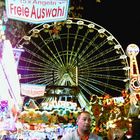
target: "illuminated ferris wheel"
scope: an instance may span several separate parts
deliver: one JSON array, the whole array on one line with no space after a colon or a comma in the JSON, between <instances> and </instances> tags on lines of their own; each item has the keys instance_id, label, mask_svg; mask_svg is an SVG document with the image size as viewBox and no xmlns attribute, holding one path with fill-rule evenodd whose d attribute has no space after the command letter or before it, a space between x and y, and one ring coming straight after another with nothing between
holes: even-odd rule
<instances>
[{"instance_id":1,"label":"illuminated ferris wheel","mask_svg":"<svg viewBox=\"0 0 140 140\"><path fill-rule=\"evenodd\" d=\"M71 86L78 87L79 91L77 96L79 101L85 106L89 101L90 96L94 94L100 96L105 94L109 94L112 96L119 96L123 88L124 90L126 83L126 79L128 79L128 72L129 68L127 58L121 45L111 33L101 26L93 22L86 20L78 18L70 18L63 22L59 22L47 24L41 24L34 27L21 39L17 45L18 48L23 48L25 52L21 55L18 69L21 76L21 83L38 84L52 85L61 86Z\"/></svg>"}]
</instances>

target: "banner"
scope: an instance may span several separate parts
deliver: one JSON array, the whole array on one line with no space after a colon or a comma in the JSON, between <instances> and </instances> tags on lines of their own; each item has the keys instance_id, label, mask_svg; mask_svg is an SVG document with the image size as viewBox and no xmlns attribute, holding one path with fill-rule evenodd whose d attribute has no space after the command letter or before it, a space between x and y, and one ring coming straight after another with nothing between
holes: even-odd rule
<instances>
[{"instance_id":1,"label":"banner","mask_svg":"<svg viewBox=\"0 0 140 140\"><path fill-rule=\"evenodd\" d=\"M22 82L21 87L21 94L25 96L34 97L36 97L43 96L45 92L45 88L46 86L45 85L41 85L29 84L23 84Z\"/></svg>"},{"instance_id":2,"label":"banner","mask_svg":"<svg viewBox=\"0 0 140 140\"><path fill-rule=\"evenodd\" d=\"M52 22L66 20L68 15L68 12L69 0L6 0L6 11L7 17L13 19L28 22L37 24L42 23Z\"/></svg>"}]
</instances>

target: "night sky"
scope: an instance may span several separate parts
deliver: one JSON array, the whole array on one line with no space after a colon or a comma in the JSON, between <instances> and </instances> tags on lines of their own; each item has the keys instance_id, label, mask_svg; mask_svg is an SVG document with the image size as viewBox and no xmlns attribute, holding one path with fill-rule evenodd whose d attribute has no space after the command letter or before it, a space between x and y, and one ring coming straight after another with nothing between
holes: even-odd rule
<instances>
[{"instance_id":1,"label":"night sky","mask_svg":"<svg viewBox=\"0 0 140 140\"><path fill-rule=\"evenodd\" d=\"M140 1L136 0L102 0L100 1L102 2L98 3L94 0L85 0L83 4L84 5L84 9L83 13L82 18L92 21L98 24L103 27L108 31L115 37L125 50L126 50L126 48L129 44L134 43L138 45L140 48L140 13L139 8L140 10L140 5L137 3ZM137 61L139 59L140 62L140 52L137 57Z\"/></svg>"}]
</instances>

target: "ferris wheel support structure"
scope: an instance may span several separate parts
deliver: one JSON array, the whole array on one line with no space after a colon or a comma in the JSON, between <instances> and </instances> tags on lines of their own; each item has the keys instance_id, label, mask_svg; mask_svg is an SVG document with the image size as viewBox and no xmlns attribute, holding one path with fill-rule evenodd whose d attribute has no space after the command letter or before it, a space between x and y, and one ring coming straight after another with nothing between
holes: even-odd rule
<instances>
[{"instance_id":1,"label":"ferris wheel support structure","mask_svg":"<svg viewBox=\"0 0 140 140\"><path fill-rule=\"evenodd\" d=\"M127 50L127 54L130 60L130 71L129 75L130 79L130 86L129 84L130 92L130 105L131 103L129 113L128 115L133 115L137 114L138 116L139 112L140 106L138 103L139 98L136 96L140 96L140 78L138 65L136 57L138 55L139 51L140 51L138 46L135 44L130 44L129 46L128 44Z\"/></svg>"}]
</instances>

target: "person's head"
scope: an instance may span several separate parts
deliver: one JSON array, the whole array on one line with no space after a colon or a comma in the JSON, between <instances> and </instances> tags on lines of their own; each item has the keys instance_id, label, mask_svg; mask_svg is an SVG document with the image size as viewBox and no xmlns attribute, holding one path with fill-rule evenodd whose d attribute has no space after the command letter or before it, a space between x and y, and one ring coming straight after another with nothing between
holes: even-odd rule
<instances>
[{"instance_id":1,"label":"person's head","mask_svg":"<svg viewBox=\"0 0 140 140\"><path fill-rule=\"evenodd\" d=\"M91 121L91 116L89 112L88 111L84 111L79 114L77 119L78 131L83 132L89 132L90 131Z\"/></svg>"},{"instance_id":2,"label":"person's head","mask_svg":"<svg viewBox=\"0 0 140 140\"><path fill-rule=\"evenodd\" d=\"M59 135L57 138L57 140L61 140L62 136L63 135Z\"/></svg>"}]
</instances>

